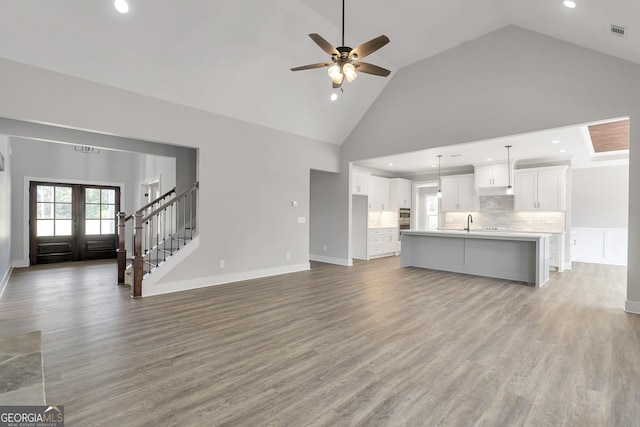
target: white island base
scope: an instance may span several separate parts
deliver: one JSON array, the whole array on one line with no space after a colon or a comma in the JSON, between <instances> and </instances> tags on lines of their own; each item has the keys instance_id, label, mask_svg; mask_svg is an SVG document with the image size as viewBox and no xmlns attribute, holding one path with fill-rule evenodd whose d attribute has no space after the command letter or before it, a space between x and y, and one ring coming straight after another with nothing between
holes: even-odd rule
<instances>
[{"instance_id":1,"label":"white island base","mask_svg":"<svg viewBox=\"0 0 640 427\"><path fill-rule=\"evenodd\" d=\"M498 232L450 231L444 230L434 231L402 230L402 244L401 263L402 267L417 267L503 279L525 282L539 288L549 280L549 242L550 234Z\"/></svg>"}]
</instances>

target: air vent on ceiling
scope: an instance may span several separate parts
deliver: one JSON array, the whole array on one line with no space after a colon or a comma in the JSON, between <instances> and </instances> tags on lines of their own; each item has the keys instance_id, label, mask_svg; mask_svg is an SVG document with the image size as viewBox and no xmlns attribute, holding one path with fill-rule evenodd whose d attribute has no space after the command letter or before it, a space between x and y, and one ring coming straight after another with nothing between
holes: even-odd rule
<instances>
[{"instance_id":1,"label":"air vent on ceiling","mask_svg":"<svg viewBox=\"0 0 640 427\"><path fill-rule=\"evenodd\" d=\"M610 33L618 37L625 37L626 35L626 28L623 26L615 25L611 24L610 29Z\"/></svg>"},{"instance_id":2,"label":"air vent on ceiling","mask_svg":"<svg viewBox=\"0 0 640 427\"><path fill-rule=\"evenodd\" d=\"M460 157L462 157L462 154L453 154L448 156L451 158Z\"/></svg>"}]
</instances>

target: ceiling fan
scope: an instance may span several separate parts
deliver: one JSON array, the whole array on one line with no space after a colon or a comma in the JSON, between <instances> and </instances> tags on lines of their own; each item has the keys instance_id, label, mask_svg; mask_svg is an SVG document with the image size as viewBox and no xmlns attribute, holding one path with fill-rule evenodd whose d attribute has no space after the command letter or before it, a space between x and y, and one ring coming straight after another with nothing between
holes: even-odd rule
<instances>
[{"instance_id":1,"label":"ceiling fan","mask_svg":"<svg viewBox=\"0 0 640 427\"><path fill-rule=\"evenodd\" d=\"M312 69L316 68L329 67L328 72L333 84L333 88L340 88L345 77L349 83L357 77L356 71L374 75L386 77L390 74L389 70L369 63L358 61L361 59L373 53L390 42L389 38L384 34L360 45L353 49L344 45L344 22L345 0L342 0L342 46L335 47L318 34L309 34L309 37L322 49L331 56L331 62L325 62L313 64L292 68L291 71L296 71Z\"/></svg>"}]
</instances>

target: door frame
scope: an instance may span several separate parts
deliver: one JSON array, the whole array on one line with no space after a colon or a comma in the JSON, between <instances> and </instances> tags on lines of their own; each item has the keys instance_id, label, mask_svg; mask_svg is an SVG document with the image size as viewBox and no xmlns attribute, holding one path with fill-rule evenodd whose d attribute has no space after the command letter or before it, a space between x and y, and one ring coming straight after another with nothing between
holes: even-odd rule
<instances>
[{"instance_id":1,"label":"door frame","mask_svg":"<svg viewBox=\"0 0 640 427\"><path fill-rule=\"evenodd\" d=\"M22 260L17 260L13 262L13 268L30 267L30 259L29 255L30 245L30 234L29 219L30 213L29 200L29 190L31 181L48 182L53 182L61 184L71 184L120 187L120 204L121 210L125 211L128 207L125 196L126 184L122 182L96 181L87 180L67 179L51 177L45 177L25 176L23 180L22 228L23 240Z\"/></svg>"},{"instance_id":2,"label":"door frame","mask_svg":"<svg viewBox=\"0 0 640 427\"><path fill-rule=\"evenodd\" d=\"M142 206L152 200L151 197L148 201L144 201L144 191L154 184L157 184L161 195L162 193L161 175L157 175L159 176L152 177L145 180L141 180L139 186L139 191L140 191L139 195L138 206Z\"/></svg>"}]
</instances>

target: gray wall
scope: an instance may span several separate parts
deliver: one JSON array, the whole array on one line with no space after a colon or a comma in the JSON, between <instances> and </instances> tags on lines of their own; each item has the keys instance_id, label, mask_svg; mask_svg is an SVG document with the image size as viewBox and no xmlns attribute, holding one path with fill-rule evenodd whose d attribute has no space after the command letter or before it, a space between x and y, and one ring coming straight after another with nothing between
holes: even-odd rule
<instances>
[{"instance_id":1,"label":"gray wall","mask_svg":"<svg viewBox=\"0 0 640 427\"><path fill-rule=\"evenodd\" d=\"M25 210L25 203L28 203L28 194L25 187L28 183L25 178L78 183L99 183L107 185L121 186L121 209L129 213L140 206L140 179L147 177L162 176L161 184L169 189L175 185L176 162L174 158L169 158L121 151L103 150L98 154L83 154L75 150L73 145L55 143L12 137L11 142L13 151L11 177L11 207L12 213L11 238L11 258L15 266L25 266L29 264L28 255L28 244L25 240L28 233L28 210Z\"/></svg>"},{"instance_id":2,"label":"gray wall","mask_svg":"<svg viewBox=\"0 0 640 427\"><path fill-rule=\"evenodd\" d=\"M342 147L341 183L332 192L337 204L343 212L341 222L335 225L337 241L330 246L339 248L335 256L348 256L348 221L349 191L348 162L358 160L523 133L600 120L627 116L631 118L629 226L629 248L627 308L640 311L640 193L640 136L636 122L640 120L640 65L632 63L516 27L510 26L400 70L357 126Z\"/></svg>"},{"instance_id":3,"label":"gray wall","mask_svg":"<svg viewBox=\"0 0 640 427\"><path fill-rule=\"evenodd\" d=\"M319 260L331 253L330 245L335 241L326 235L332 231L332 224L341 219L336 217L336 212L340 211L333 206L334 201L331 196L332 192L332 187L338 184L338 174L312 170L311 175L310 202L310 255L312 259ZM347 265L346 258L331 260L335 263ZM327 247L326 251L323 249Z\"/></svg>"},{"instance_id":4,"label":"gray wall","mask_svg":"<svg viewBox=\"0 0 640 427\"><path fill-rule=\"evenodd\" d=\"M78 145L85 145L119 151L167 157L176 159L176 182L177 190L181 191L187 188L197 180L197 149L176 145L151 142L137 139L97 133L69 128L65 128L0 117L0 134L27 138L37 140ZM152 168L156 166L146 164L148 157L139 166ZM146 179L146 172L142 169L139 175L141 179Z\"/></svg>"},{"instance_id":5,"label":"gray wall","mask_svg":"<svg viewBox=\"0 0 640 427\"><path fill-rule=\"evenodd\" d=\"M8 136L0 135L0 153L4 158L5 166L5 170L0 172L0 295L2 292L3 286L11 267L11 173L11 169L12 159L10 155L10 142Z\"/></svg>"},{"instance_id":6,"label":"gray wall","mask_svg":"<svg viewBox=\"0 0 640 427\"><path fill-rule=\"evenodd\" d=\"M619 165L618 166L598 167L573 170L572 179L572 226L577 227L612 228L627 228L628 224L629 192L629 165Z\"/></svg>"},{"instance_id":7,"label":"gray wall","mask_svg":"<svg viewBox=\"0 0 640 427\"><path fill-rule=\"evenodd\" d=\"M193 287L215 282L217 276L237 277L235 273L275 272L299 269L309 261L309 215L310 169L338 171L339 147L321 142L141 95L0 58L0 92L4 101L0 105L0 117L31 122L52 123L68 128L92 130L104 138L111 135L197 148L199 160L200 243L198 249L162 280L166 283L184 282ZM217 262L223 258L227 266L222 270ZM298 223L297 217L305 217L305 223ZM130 149L125 140L121 149ZM298 207L292 207L291 201L298 201ZM0 133L5 133L0 122Z\"/></svg>"}]
</instances>

